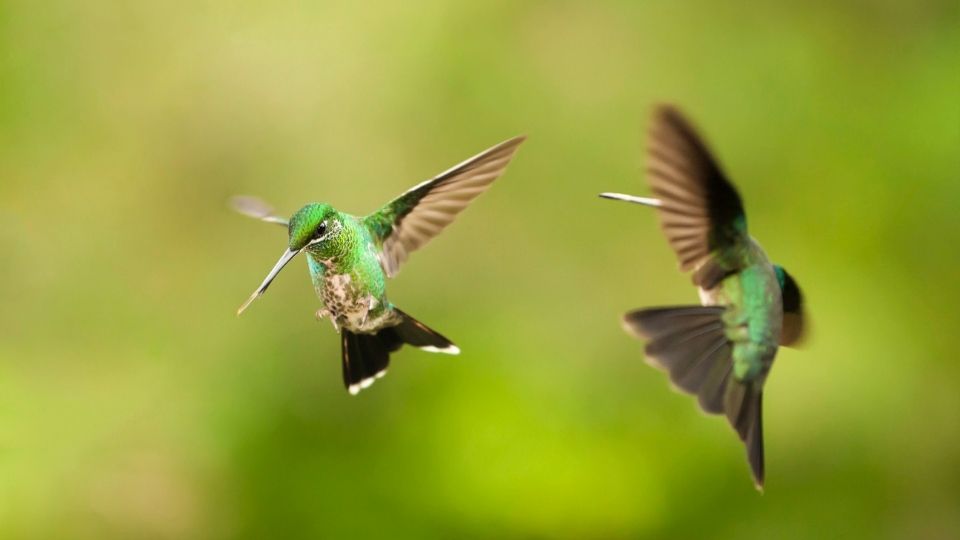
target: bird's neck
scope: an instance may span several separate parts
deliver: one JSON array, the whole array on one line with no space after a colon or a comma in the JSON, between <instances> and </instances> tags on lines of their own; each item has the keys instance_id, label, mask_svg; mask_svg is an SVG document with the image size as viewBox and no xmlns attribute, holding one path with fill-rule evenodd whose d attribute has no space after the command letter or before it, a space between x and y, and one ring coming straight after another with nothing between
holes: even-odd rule
<instances>
[{"instance_id":1,"label":"bird's neck","mask_svg":"<svg viewBox=\"0 0 960 540\"><path fill-rule=\"evenodd\" d=\"M363 241L361 233L350 219L335 222L340 230L328 240L308 247L307 254L312 260L323 265L329 271L340 273L348 272L357 261L357 248Z\"/></svg>"}]
</instances>

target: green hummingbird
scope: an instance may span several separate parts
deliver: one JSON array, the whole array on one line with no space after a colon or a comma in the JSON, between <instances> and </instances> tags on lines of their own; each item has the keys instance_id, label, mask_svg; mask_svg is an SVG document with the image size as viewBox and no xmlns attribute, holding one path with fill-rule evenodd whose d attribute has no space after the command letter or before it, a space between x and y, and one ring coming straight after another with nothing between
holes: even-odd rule
<instances>
[{"instance_id":1,"label":"green hummingbird","mask_svg":"<svg viewBox=\"0 0 960 540\"><path fill-rule=\"evenodd\" d=\"M495 146L412 188L377 211L362 218L344 213L325 203L312 203L302 207L288 220L275 215L269 205L253 197L235 197L230 201L235 210L250 217L288 227L288 247L262 283L238 309L238 316L254 300L262 295L279 272L298 254L305 253L314 288L322 304L316 315L318 319L329 318L341 338L343 383L350 394L356 394L386 373L390 354L406 344L431 352L458 354L460 350L448 339L397 308L386 296L386 279L395 276L410 253L422 247L449 225L464 208L500 177L525 137L519 136Z\"/></svg>"},{"instance_id":2,"label":"green hummingbird","mask_svg":"<svg viewBox=\"0 0 960 540\"><path fill-rule=\"evenodd\" d=\"M771 263L758 243L748 234L746 216L738 193L691 123L676 109L670 106L656 107L648 137L647 176L656 199L604 192L601 197L631 202L658 209L661 228L679 260L681 271L693 271L692 282L698 287L701 305L662 307L631 311L622 318L626 331L648 341L644 350L649 363L668 372L670 380L680 390L697 396L700 407L710 414L724 414L745 445L755 485L762 492L765 477L762 426L762 391L779 346L797 344L804 335L804 301L795 280L781 267Z\"/></svg>"}]
</instances>

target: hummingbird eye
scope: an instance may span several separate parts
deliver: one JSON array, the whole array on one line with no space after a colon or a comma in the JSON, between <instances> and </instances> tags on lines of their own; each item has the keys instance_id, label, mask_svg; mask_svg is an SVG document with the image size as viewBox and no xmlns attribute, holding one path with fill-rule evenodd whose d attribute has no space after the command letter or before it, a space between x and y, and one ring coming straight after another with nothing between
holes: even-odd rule
<instances>
[{"instance_id":1,"label":"hummingbird eye","mask_svg":"<svg viewBox=\"0 0 960 540\"><path fill-rule=\"evenodd\" d=\"M327 229L327 225L326 222L322 222L317 228L315 233L314 235L314 239L322 237L325 233Z\"/></svg>"}]
</instances>

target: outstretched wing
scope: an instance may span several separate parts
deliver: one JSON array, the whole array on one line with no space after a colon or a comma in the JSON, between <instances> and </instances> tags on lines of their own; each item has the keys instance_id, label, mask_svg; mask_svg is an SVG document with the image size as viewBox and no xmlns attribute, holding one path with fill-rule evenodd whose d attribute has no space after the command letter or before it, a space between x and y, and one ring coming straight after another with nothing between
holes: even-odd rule
<instances>
[{"instance_id":1,"label":"outstretched wing","mask_svg":"<svg viewBox=\"0 0 960 540\"><path fill-rule=\"evenodd\" d=\"M662 229L678 257L681 269L685 271L696 269L695 283L708 285L724 273L735 270L736 261L724 259L724 254L735 252L732 248L747 242L746 219L739 195L689 121L676 109L670 106L660 106L655 111L649 135L647 171L652 190L660 199L659 212Z\"/></svg>"},{"instance_id":2,"label":"outstretched wing","mask_svg":"<svg viewBox=\"0 0 960 540\"><path fill-rule=\"evenodd\" d=\"M410 253L426 244L449 224L474 199L486 190L503 172L521 143L525 140L525 136L518 136L497 145L435 177L414 187L376 212L363 219L381 246L380 262L388 277L395 276Z\"/></svg>"}]
</instances>

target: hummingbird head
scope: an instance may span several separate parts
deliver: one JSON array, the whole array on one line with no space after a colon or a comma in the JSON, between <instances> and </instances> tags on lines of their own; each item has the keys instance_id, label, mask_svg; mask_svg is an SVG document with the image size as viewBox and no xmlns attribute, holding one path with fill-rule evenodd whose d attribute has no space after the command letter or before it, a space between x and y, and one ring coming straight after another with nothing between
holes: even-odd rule
<instances>
[{"instance_id":1,"label":"hummingbird head","mask_svg":"<svg viewBox=\"0 0 960 540\"><path fill-rule=\"evenodd\" d=\"M238 315L243 312L250 303L263 294L270 284L283 268L288 263L299 253L314 246L318 248L328 240L336 236L344 228L341 219L341 214L328 204L322 203L311 203L301 208L290 218L288 228L288 248L282 255L262 283L238 310Z\"/></svg>"},{"instance_id":2,"label":"hummingbird head","mask_svg":"<svg viewBox=\"0 0 960 540\"><path fill-rule=\"evenodd\" d=\"M288 227L289 241L288 246L290 251L298 252L309 246L318 244L332 237L340 230L342 225L339 220L339 214L330 204L320 203L310 203L301 208L290 218Z\"/></svg>"}]
</instances>

